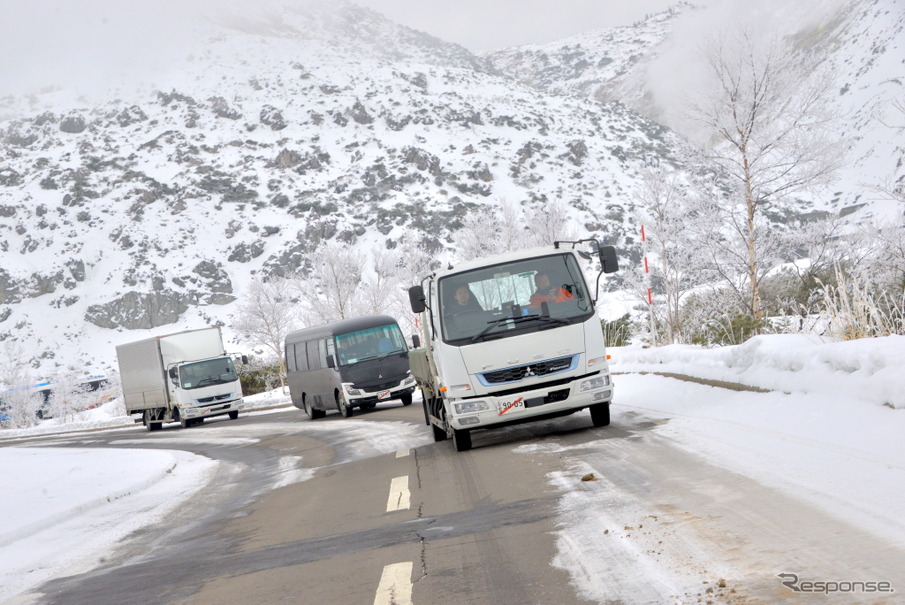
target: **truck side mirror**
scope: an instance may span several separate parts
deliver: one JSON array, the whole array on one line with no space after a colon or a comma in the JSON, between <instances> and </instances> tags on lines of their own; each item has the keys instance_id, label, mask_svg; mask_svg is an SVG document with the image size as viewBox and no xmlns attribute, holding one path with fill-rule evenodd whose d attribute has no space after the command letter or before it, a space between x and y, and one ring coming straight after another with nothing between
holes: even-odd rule
<instances>
[{"instance_id":1,"label":"truck side mirror","mask_svg":"<svg viewBox=\"0 0 905 605\"><path fill-rule=\"evenodd\" d=\"M413 334L412 336L412 340L413 348L420 348L421 344L420 342L420 338L417 334Z\"/></svg>"},{"instance_id":2,"label":"truck side mirror","mask_svg":"<svg viewBox=\"0 0 905 605\"><path fill-rule=\"evenodd\" d=\"M618 261L615 249L613 246L601 246L598 251L603 273L609 274L618 271Z\"/></svg>"},{"instance_id":3,"label":"truck side mirror","mask_svg":"<svg viewBox=\"0 0 905 605\"><path fill-rule=\"evenodd\" d=\"M177 370L175 367L171 367L168 371L168 375L171 380L175 383L177 382L178 376Z\"/></svg>"},{"instance_id":4,"label":"truck side mirror","mask_svg":"<svg viewBox=\"0 0 905 605\"><path fill-rule=\"evenodd\" d=\"M422 286L418 285L410 287L408 291L411 308L414 313L420 313L424 311L426 307L426 300Z\"/></svg>"},{"instance_id":5,"label":"truck side mirror","mask_svg":"<svg viewBox=\"0 0 905 605\"><path fill-rule=\"evenodd\" d=\"M247 365L249 362L247 355L242 355L241 358L241 362L243 365Z\"/></svg>"}]
</instances>

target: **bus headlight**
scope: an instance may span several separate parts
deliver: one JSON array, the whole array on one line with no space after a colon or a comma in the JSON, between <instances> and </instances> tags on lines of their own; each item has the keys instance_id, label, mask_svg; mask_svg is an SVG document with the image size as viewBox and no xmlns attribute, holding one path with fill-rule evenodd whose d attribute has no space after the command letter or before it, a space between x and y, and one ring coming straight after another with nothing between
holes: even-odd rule
<instances>
[{"instance_id":1,"label":"bus headlight","mask_svg":"<svg viewBox=\"0 0 905 605\"><path fill-rule=\"evenodd\" d=\"M343 388L348 395L355 396L360 396L364 394L362 390L355 388L352 383L342 383Z\"/></svg>"},{"instance_id":2,"label":"bus headlight","mask_svg":"<svg viewBox=\"0 0 905 605\"><path fill-rule=\"evenodd\" d=\"M596 376L590 379L582 381L580 384L580 392L585 392L600 389L610 385L610 378L608 374L603 376Z\"/></svg>"},{"instance_id":3,"label":"bus headlight","mask_svg":"<svg viewBox=\"0 0 905 605\"><path fill-rule=\"evenodd\" d=\"M476 400L474 401L467 401L454 404L455 410L457 414L475 413L476 412L485 411L489 409L487 402L482 400Z\"/></svg>"}]
</instances>

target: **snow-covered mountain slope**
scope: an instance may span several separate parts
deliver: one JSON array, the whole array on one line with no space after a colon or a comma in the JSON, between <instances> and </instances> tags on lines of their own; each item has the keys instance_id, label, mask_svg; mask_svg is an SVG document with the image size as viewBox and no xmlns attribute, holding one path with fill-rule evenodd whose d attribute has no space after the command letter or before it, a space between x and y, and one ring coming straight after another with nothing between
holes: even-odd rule
<instances>
[{"instance_id":1,"label":"snow-covered mountain slope","mask_svg":"<svg viewBox=\"0 0 905 605\"><path fill-rule=\"evenodd\" d=\"M756 23L765 32L779 33L823 57L824 65L837 83L838 134L848 149L845 165L832 186L813 202L818 206L842 214L854 214L854 220L877 218L902 221L903 206L878 189L905 191L905 112L898 108L905 107L905 0L809 0L793 3L766 0L758 3L707 3L710 7L684 2L632 26L584 34L548 44L505 49L483 55L499 70L542 90L594 98L603 101L617 100L679 132L683 131L681 101L693 92L701 64L700 46L703 39L724 33L744 22Z\"/></svg>"},{"instance_id":2,"label":"snow-covered mountain slope","mask_svg":"<svg viewBox=\"0 0 905 605\"><path fill-rule=\"evenodd\" d=\"M109 370L114 361L113 345L157 333L228 320L254 274L285 274L302 268L302 254L329 238L392 249L405 237L428 241L441 255L453 246L453 233L471 207L505 201L532 207L555 200L568 204L577 231L616 243L631 226L631 194L639 170L648 162L676 163L683 143L669 130L619 104L547 94L494 73L464 49L393 24L371 11L322 3L309 10L285 10L248 19L232 16L204 26L183 62L172 63L167 70L119 83L106 103L85 104L62 90L27 100L32 114L14 103L6 109L21 116L0 123L0 338L20 343L42 373L61 365Z\"/></svg>"}]
</instances>

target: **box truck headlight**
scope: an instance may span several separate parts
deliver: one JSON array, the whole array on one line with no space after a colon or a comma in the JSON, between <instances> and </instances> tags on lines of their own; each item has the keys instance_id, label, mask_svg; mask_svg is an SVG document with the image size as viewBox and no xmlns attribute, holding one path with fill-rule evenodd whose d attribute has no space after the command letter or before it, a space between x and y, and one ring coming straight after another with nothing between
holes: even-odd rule
<instances>
[{"instance_id":1,"label":"box truck headlight","mask_svg":"<svg viewBox=\"0 0 905 605\"><path fill-rule=\"evenodd\" d=\"M480 400L468 401L454 404L455 409L457 414L462 414L479 412L488 410L489 407L486 401Z\"/></svg>"},{"instance_id":2,"label":"box truck headlight","mask_svg":"<svg viewBox=\"0 0 905 605\"><path fill-rule=\"evenodd\" d=\"M351 383L343 383L342 385L345 391L348 395L357 396L363 395L364 393L362 390L354 388L354 385Z\"/></svg>"},{"instance_id":3,"label":"box truck headlight","mask_svg":"<svg viewBox=\"0 0 905 605\"><path fill-rule=\"evenodd\" d=\"M581 382L580 387L580 392L585 392L600 389L609 386L610 382L609 375L604 376L596 376L590 379Z\"/></svg>"},{"instance_id":4,"label":"box truck headlight","mask_svg":"<svg viewBox=\"0 0 905 605\"><path fill-rule=\"evenodd\" d=\"M416 382L416 378L409 373L409 375L402 381L402 385L406 386L410 385L414 385Z\"/></svg>"}]
</instances>

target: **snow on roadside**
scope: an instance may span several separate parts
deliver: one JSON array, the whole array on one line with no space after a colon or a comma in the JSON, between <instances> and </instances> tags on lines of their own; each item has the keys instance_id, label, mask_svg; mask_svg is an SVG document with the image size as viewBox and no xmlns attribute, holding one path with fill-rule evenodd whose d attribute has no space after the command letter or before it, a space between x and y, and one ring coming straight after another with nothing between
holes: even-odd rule
<instances>
[{"instance_id":1,"label":"snow on roadside","mask_svg":"<svg viewBox=\"0 0 905 605\"><path fill-rule=\"evenodd\" d=\"M828 393L856 401L905 410L905 336L891 336L840 342L823 342L818 337L805 335L771 335L755 337L740 345L710 348L693 345L673 345L654 348L626 347L610 348L612 372L664 372L686 374L700 378L732 382L788 393Z\"/></svg>"},{"instance_id":2,"label":"snow on roadside","mask_svg":"<svg viewBox=\"0 0 905 605\"><path fill-rule=\"evenodd\" d=\"M30 448L0 448L4 484L15 489L15 497L0 497L0 518L5 522L0 531L0 603L49 579L86 571L98 565L100 556L133 531L160 520L207 483L217 465L214 461L189 453L174 451Z\"/></svg>"}]
</instances>

